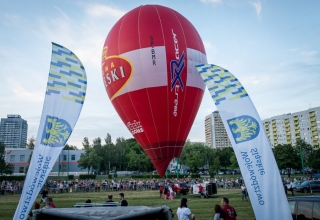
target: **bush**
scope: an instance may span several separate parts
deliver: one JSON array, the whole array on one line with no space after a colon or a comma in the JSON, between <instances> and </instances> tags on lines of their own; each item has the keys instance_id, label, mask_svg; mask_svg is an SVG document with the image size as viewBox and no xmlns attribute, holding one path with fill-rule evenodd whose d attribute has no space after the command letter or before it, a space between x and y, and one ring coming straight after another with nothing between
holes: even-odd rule
<instances>
[{"instance_id":1,"label":"bush","mask_svg":"<svg viewBox=\"0 0 320 220\"><path fill-rule=\"evenodd\" d=\"M11 181L24 181L26 177L27 176L15 176L12 175L8 176L0 176L0 182L4 181L2 180Z\"/></svg>"},{"instance_id":2,"label":"bush","mask_svg":"<svg viewBox=\"0 0 320 220\"><path fill-rule=\"evenodd\" d=\"M108 178L111 179L112 179L112 175L110 174L108 174Z\"/></svg>"},{"instance_id":3,"label":"bush","mask_svg":"<svg viewBox=\"0 0 320 220\"><path fill-rule=\"evenodd\" d=\"M96 179L96 175L94 174L80 174L79 177L79 179Z\"/></svg>"},{"instance_id":4,"label":"bush","mask_svg":"<svg viewBox=\"0 0 320 220\"><path fill-rule=\"evenodd\" d=\"M68 179L71 180L75 179L74 178L74 175L68 175Z\"/></svg>"},{"instance_id":5,"label":"bush","mask_svg":"<svg viewBox=\"0 0 320 220\"><path fill-rule=\"evenodd\" d=\"M194 178L192 179L196 178L200 178L202 176L200 174L196 173L192 173L191 176L191 178Z\"/></svg>"}]
</instances>

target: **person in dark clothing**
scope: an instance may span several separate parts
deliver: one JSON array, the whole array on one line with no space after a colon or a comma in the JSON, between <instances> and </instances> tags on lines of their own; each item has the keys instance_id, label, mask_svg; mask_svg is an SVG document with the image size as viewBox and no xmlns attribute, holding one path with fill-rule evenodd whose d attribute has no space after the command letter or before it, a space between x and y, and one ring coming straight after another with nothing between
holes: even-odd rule
<instances>
[{"instance_id":1,"label":"person in dark clothing","mask_svg":"<svg viewBox=\"0 0 320 220\"><path fill-rule=\"evenodd\" d=\"M108 200L105 202L115 202L111 199L113 199L113 195L111 194L108 195Z\"/></svg>"},{"instance_id":2,"label":"person in dark clothing","mask_svg":"<svg viewBox=\"0 0 320 220\"><path fill-rule=\"evenodd\" d=\"M46 187L41 193L42 197L40 201L40 205L43 201L44 204L46 204L46 200L48 196L48 190Z\"/></svg>"},{"instance_id":3,"label":"person in dark clothing","mask_svg":"<svg viewBox=\"0 0 320 220\"><path fill-rule=\"evenodd\" d=\"M121 193L119 194L119 198L121 202L121 206L128 206L128 202L124 199L124 195L125 194Z\"/></svg>"},{"instance_id":4,"label":"person in dark clothing","mask_svg":"<svg viewBox=\"0 0 320 220\"><path fill-rule=\"evenodd\" d=\"M229 199L225 197L223 197L221 201L221 205L224 207L222 208L224 216L222 217L221 217L221 213L220 216L221 219L222 218L225 220L236 220L237 215L235 209L231 206L229 204Z\"/></svg>"}]
</instances>

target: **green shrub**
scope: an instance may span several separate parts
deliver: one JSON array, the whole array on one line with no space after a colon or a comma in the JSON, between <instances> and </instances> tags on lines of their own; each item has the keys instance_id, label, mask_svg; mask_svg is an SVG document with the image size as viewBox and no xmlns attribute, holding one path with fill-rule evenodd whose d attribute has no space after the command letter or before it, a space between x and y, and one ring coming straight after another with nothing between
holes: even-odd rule
<instances>
[{"instance_id":1,"label":"green shrub","mask_svg":"<svg viewBox=\"0 0 320 220\"><path fill-rule=\"evenodd\" d=\"M79 179L96 179L96 175L94 174L80 174L79 177Z\"/></svg>"},{"instance_id":2,"label":"green shrub","mask_svg":"<svg viewBox=\"0 0 320 220\"><path fill-rule=\"evenodd\" d=\"M112 179L112 175L110 174L108 174L108 178L111 179Z\"/></svg>"},{"instance_id":3,"label":"green shrub","mask_svg":"<svg viewBox=\"0 0 320 220\"><path fill-rule=\"evenodd\" d=\"M191 176L191 178L200 178L202 176L200 174L196 173L192 173Z\"/></svg>"},{"instance_id":4,"label":"green shrub","mask_svg":"<svg viewBox=\"0 0 320 220\"><path fill-rule=\"evenodd\" d=\"M71 180L75 179L74 178L74 175L68 175L68 179Z\"/></svg>"},{"instance_id":5,"label":"green shrub","mask_svg":"<svg viewBox=\"0 0 320 220\"><path fill-rule=\"evenodd\" d=\"M2 180L13 181L24 181L26 176L25 175L23 176L17 176L11 175L9 176L0 176L0 182L4 181Z\"/></svg>"}]
</instances>

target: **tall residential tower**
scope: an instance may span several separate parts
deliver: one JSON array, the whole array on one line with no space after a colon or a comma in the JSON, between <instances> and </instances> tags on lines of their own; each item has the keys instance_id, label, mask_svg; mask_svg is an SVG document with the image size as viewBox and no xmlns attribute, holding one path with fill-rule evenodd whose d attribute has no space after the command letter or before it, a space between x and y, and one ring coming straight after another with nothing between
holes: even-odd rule
<instances>
[{"instance_id":1,"label":"tall residential tower","mask_svg":"<svg viewBox=\"0 0 320 220\"><path fill-rule=\"evenodd\" d=\"M232 147L225 128L223 124L222 120L218 111L214 111L209 115L205 117L205 139L208 146L213 148Z\"/></svg>"},{"instance_id":2,"label":"tall residential tower","mask_svg":"<svg viewBox=\"0 0 320 220\"><path fill-rule=\"evenodd\" d=\"M26 120L22 119L20 115L7 114L7 118L1 118L0 127L0 142L4 143L6 148L24 148L26 147L27 139L27 135L28 125Z\"/></svg>"}]
</instances>

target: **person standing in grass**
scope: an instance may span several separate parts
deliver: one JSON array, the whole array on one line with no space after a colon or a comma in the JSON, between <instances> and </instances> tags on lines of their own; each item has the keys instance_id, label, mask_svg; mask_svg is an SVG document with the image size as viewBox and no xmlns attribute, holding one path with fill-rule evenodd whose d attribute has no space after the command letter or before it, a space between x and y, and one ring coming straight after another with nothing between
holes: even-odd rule
<instances>
[{"instance_id":1,"label":"person standing in grass","mask_svg":"<svg viewBox=\"0 0 320 220\"><path fill-rule=\"evenodd\" d=\"M247 190L245 184L243 183L241 187L242 193L242 202L244 199L244 197L246 201L248 201L247 196Z\"/></svg>"},{"instance_id":2,"label":"person standing in grass","mask_svg":"<svg viewBox=\"0 0 320 220\"><path fill-rule=\"evenodd\" d=\"M195 218L194 214L191 214L191 212L189 208L187 206L187 200L186 198L182 198L181 201L180 206L177 210L177 212L178 220L195 220Z\"/></svg>"},{"instance_id":3,"label":"person standing in grass","mask_svg":"<svg viewBox=\"0 0 320 220\"><path fill-rule=\"evenodd\" d=\"M229 199L225 197L223 197L221 201L221 205L223 206L222 210L223 210L224 215L223 219L226 220L235 220L237 219L237 215L235 209L231 206L229 204Z\"/></svg>"},{"instance_id":4,"label":"person standing in grass","mask_svg":"<svg viewBox=\"0 0 320 220\"><path fill-rule=\"evenodd\" d=\"M216 204L214 207L215 214L214 219L215 220L219 220L223 219L223 216L221 214L222 210L220 205Z\"/></svg>"}]
</instances>

